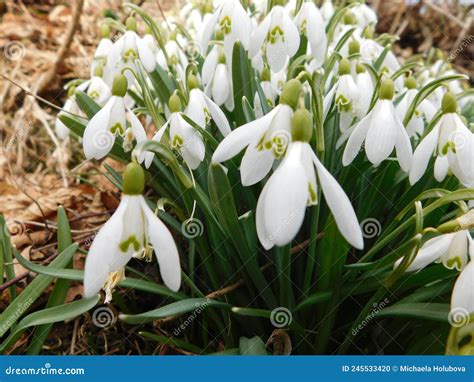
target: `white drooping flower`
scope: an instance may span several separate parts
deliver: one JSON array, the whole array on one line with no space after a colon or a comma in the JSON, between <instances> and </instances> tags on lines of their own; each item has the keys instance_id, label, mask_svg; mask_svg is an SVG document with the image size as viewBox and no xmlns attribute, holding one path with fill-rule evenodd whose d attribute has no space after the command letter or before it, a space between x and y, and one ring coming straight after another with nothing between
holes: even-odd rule
<instances>
[{"instance_id":1,"label":"white drooping flower","mask_svg":"<svg viewBox=\"0 0 474 382\"><path fill-rule=\"evenodd\" d=\"M110 26L104 23L101 27L101 33L102 37L94 53L93 59L91 63L91 68L90 73L91 77L94 76L97 67L105 67L107 63L107 58L113 46L113 42L110 38Z\"/></svg>"},{"instance_id":2,"label":"white drooping flower","mask_svg":"<svg viewBox=\"0 0 474 382\"><path fill-rule=\"evenodd\" d=\"M303 222L307 205L318 204L317 189L319 185L341 233L351 245L359 249L363 249L363 239L361 229L350 201L342 188L317 158L309 144L312 132L312 119L310 113L305 109L298 109L292 117L292 140L281 163L266 183L259 197L256 212L256 226L259 239L264 249L269 249L275 246L283 246L291 242L299 231Z\"/></svg>"},{"instance_id":3,"label":"white drooping flower","mask_svg":"<svg viewBox=\"0 0 474 382\"><path fill-rule=\"evenodd\" d=\"M229 123L224 113L202 90L198 88L198 80L193 74L188 77L188 85L190 89L189 94L189 100L184 114L194 121L198 125L203 128L206 128L210 121L213 120L221 133L225 138L231 131Z\"/></svg>"},{"instance_id":4,"label":"white drooping flower","mask_svg":"<svg viewBox=\"0 0 474 382\"><path fill-rule=\"evenodd\" d=\"M136 31L136 22L133 17L129 17L126 22L127 30L113 45L107 58L107 64L104 71L105 75L104 79L107 83L111 83L116 74L121 72L123 68L128 67L134 70L137 70L135 60L139 60L146 71L150 72L154 70L156 66L156 58L146 41L139 37ZM125 73L130 83L133 83L133 75L128 70Z\"/></svg>"},{"instance_id":5,"label":"white drooping flower","mask_svg":"<svg viewBox=\"0 0 474 382\"><path fill-rule=\"evenodd\" d=\"M159 141L163 139L165 132L169 130L169 139L171 148L179 152L183 159L192 170L196 169L204 159L205 155L205 146L201 135L185 120L181 114L181 102L178 96L174 94L170 97L169 104L169 108L171 113L169 118L165 125L163 125L153 138L154 140Z\"/></svg>"},{"instance_id":6,"label":"white drooping flower","mask_svg":"<svg viewBox=\"0 0 474 382\"><path fill-rule=\"evenodd\" d=\"M109 153L113 146L117 136L124 136L128 130L130 134L129 141L134 138L139 143L147 139L146 133L143 126L133 112L126 106L124 98L127 90L128 83L124 75L117 75L112 88L112 95L103 108L97 112L94 116L88 123L84 131L83 140L83 147L84 153L87 159L102 159ZM152 157L152 153L144 152L137 159L141 164L144 160L147 167L151 164ZM127 125L127 117L129 118L130 126L129 131Z\"/></svg>"},{"instance_id":7,"label":"white drooping flower","mask_svg":"<svg viewBox=\"0 0 474 382\"><path fill-rule=\"evenodd\" d=\"M311 53L319 66L321 66L325 58L327 46L327 39L324 20L319 10L313 2L304 2L302 5L300 10L296 16L295 22L299 29L301 34L305 35L308 40Z\"/></svg>"},{"instance_id":8,"label":"white drooping flower","mask_svg":"<svg viewBox=\"0 0 474 382\"><path fill-rule=\"evenodd\" d=\"M435 262L442 263L446 268L461 271L464 269L470 258L474 257L474 244L471 236L468 230L461 230L456 232L443 234L425 242L419 250L413 261L409 266L406 271L418 271ZM402 258L395 263L395 268L401 263Z\"/></svg>"},{"instance_id":9,"label":"white drooping flower","mask_svg":"<svg viewBox=\"0 0 474 382\"><path fill-rule=\"evenodd\" d=\"M101 77L96 75L97 76L92 77L87 86L86 94L92 99L100 106L104 106L112 95L110 88Z\"/></svg>"},{"instance_id":10,"label":"white drooping flower","mask_svg":"<svg viewBox=\"0 0 474 382\"><path fill-rule=\"evenodd\" d=\"M161 277L168 288L174 291L179 289L181 281L181 275L179 255L173 237L167 228L150 208L142 195L144 184L144 172L138 164L130 163L123 174L123 182L124 194L118 207L112 216L96 235L86 258L84 280L84 293L86 298L94 296L104 287L106 294L106 302L110 301L113 288L124 276L124 267L132 257L142 258L150 243L152 245L159 265Z\"/></svg>"},{"instance_id":11,"label":"white drooping flower","mask_svg":"<svg viewBox=\"0 0 474 382\"><path fill-rule=\"evenodd\" d=\"M377 15L373 9L363 3L359 3L352 7L351 11L355 18L360 29L363 29L370 25L374 25L377 24Z\"/></svg>"},{"instance_id":12,"label":"white drooping flower","mask_svg":"<svg viewBox=\"0 0 474 382\"><path fill-rule=\"evenodd\" d=\"M422 177L426 170L431 157L437 155L434 171L435 178L439 181L444 180L449 168L465 187L470 187L474 186L474 136L464 124L457 113L457 103L454 95L450 91L444 95L442 105L443 115L431 131L424 137L415 150L414 154L412 167L410 173L410 183L414 184Z\"/></svg>"},{"instance_id":13,"label":"white drooping flower","mask_svg":"<svg viewBox=\"0 0 474 382\"><path fill-rule=\"evenodd\" d=\"M246 149L240 167L241 179L243 186L250 186L260 181L268 174L272 167L275 159L281 159L287 149L288 145L291 140L291 119L293 115L293 110L296 106L301 88L301 82L295 79L290 81L286 84L281 96L279 105L274 108L267 114L232 131L219 145L213 155L212 160L215 162L223 162L228 160L235 156L244 149Z\"/></svg>"},{"instance_id":14,"label":"white drooping flower","mask_svg":"<svg viewBox=\"0 0 474 382\"><path fill-rule=\"evenodd\" d=\"M298 29L293 21L282 6L278 5L273 8L254 33L251 40L249 52L250 57L253 57L259 53L262 48L264 48L267 61L270 67L273 72L278 72L284 67L288 60L296 54L300 44L300 37Z\"/></svg>"},{"instance_id":15,"label":"white drooping flower","mask_svg":"<svg viewBox=\"0 0 474 382\"><path fill-rule=\"evenodd\" d=\"M257 90L254 97L254 105L255 115L259 118L263 116L264 114L262 106L262 102L266 102L271 109L275 106L276 98L281 92L278 86L278 74L272 74L268 67L265 67L262 72L260 78L261 80L260 85L262 89L265 99L261 100L260 95Z\"/></svg>"},{"instance_id":16,"label":"white drooping flower","mask_svg":"<svg viewBox=\"0 0 474 382\"><path fill-rule=\"evenodd\" d=\"M58 115L55 122L55 130L56 134L60 140L64 140L69 137L69 128L61 121L59 117L64 114L72 114L77 116L81 116L85 115L77 103L75 96L75 90L85 91L89 85L89 81L85 81L78 86L71 86L68 90L68 98L62 108L62 110Z\"/></svg>"},{"instance_id":17,"label":"white drooping flower","mask_svg":"<svg viewBox=\"0 0 474 382\"><path fill-rule=\"evenodd\" d=\"M167 70L171 70L170 66L175 70L180 80L184 81L186 77L186 69L189 63L188 59L185 53L178 44L175 40L169 40L165 45L166 56L161 49L157 54L157 61L160 66Z\"/></svg>"},{"instance_id":18,"label":"white drooping flower","mask_svg":"<svg viewBox=\"0 0 474 382\"><path fill-rule=\"evenodd\" d=\"M225 105L230 112L234 109L234 102L231 72L225 55L221 46L215 46L207 56L204 62L202 72L202 79L206 94L213 99L215 103L219 106Z\"/></svg>"},{"instance_id":19,"label":"white drooping flower","mask_svg":"<svg viewBox=\"0 0 474 382\"><path fill-rule=\"evenodd\" d=\"M355 158L360 150L363 143L365 142L364 148L368 159L373 165L378 166L383 161L387 159L395 148L398 161L401 168L405 171L409 171L412 160L412 149L409 137L402 123L397 115L392 101L394 89L393 83L389 78L383 81L380 89L379 98L374 107L362 120L355 125L350 133L350 136L344 151L342 162L344 166L349 165Z\"/></svg>"},{"instance_id":20,"label":"white drooping flower","mask_svg":"<svg viewBox=\"0 0 474 382\"><path fill-rule=\"evenodd\" d=\"M436 109L428 99L424 99L419 105L415 111L415 113L408 123L406 128L409 136L412 137L417 135L420 136L423 134L425 128L425 124L430 122L436 113ZM405 117L408 109L418 93L415 80L411 77L406 80L407 90L396 107L397 114L402 121Z\"/></svg>"},{"instance_id":21,"label":"white drooping flower","mask_svg":"<svg viewBox=\"0 0 474 382\"><path fill-rule=\"evenodd\" d=\"M328 23L334 14L335 11L334 6L332 2L332 0L324 0L320 10L321 12L321 14L326 24Z\"/></svg>"},{"instance_id":22,"label":"white drooping flower","mask_svg":"<svg viewBox=\"0 0 474 382\"><path fill-rule=\"evenodd\" d=\"M458 277L456 281L452 292L451 299L451 312L462 312L470 314L474 313L474 257L471 253L471 260Z\"/></svg>"},{"instance_id":23,"label":"white drooping flower","mask_svg":"<svg viewBox=\"0 0 474 382\"><path fill-rule=\"evenodd\" d=\"M358 101L362 90L369 90L367 89L360 89L357 85L351 73L350 62L346 59L342 59L339 65L339 78L335 86L335 103L341 115L340 122L340 130L344 133L350 126L354 117L356 117L355 112L355 105Z\"/></svg>"},{"instance_id":24,"label":"white drooping flower","mask_svg":"<svg viewBox=\"0 0 474 382\"><path fill-rule=\"evenodd\" d=\"M203 30L202 34L201 43L203 52L206 52L210 41L215 32L223 36L223 40L225 53L228 60L232 60L232 50L235 42L240 41L246 50L249 48L250 39L252 27L251 20L246 11L238 0L225 0L208 20Z\"/></svg>"}]
</instances>

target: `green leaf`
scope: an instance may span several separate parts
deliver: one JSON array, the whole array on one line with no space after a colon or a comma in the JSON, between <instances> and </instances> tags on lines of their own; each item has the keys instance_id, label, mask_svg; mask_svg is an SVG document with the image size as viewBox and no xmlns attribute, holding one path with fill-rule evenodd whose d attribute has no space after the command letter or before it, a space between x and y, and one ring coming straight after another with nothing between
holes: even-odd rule
<instances>
[{"instance_id":1,"label":"green leaf","mask_svg":"<svg viewBox=\"0 0 474 382\"><path fill-rule=\"evenodd\" d=\"M94 100L85 93L83 91L77 90L75 93L75 97L76 101L81 109L86 115L90 120L101 108L101 106L97 104Z\"/></svg>"},{"instance_id":2,"label":"green leaf","mask_svg":"<svg viewBox=\"0 0 474 382\"><path fill-rule=\"evenodd\" d=\"M384 309L377 313L377 317L393 316L397 316L426 319L444 322L448 322L448 319L450 308L449 304L433 303L406 303L404 304L397 304Z\"/></svg>"},{"instance_id":3,"label":"green leaf","mask_svg":"<svg viewBox=\"0 0 474 382\"><path fill-rule=\"evenodd\" d=\"M72 238L69 224L66 212L61 205L58 209L58 229L57 233L58 239L58 251L61 252L67 248L68 246L72 244ZM48 299L46 308L50 308L64 303L70 284L70 280L58 279ZM32 342L28 348L27 354L34 355L39 354L44 343L53 324L46 324L37 327L33 336ZM73 263L70 261L66 268L72 268Z\"/></svg>"},{"instance_id":4,"label":"green leaf","mask_svg":"<svg viewBox=\"0 0 474 382\"><path fill-rule=\"evenodd\" d=\"M260 337L256 336L252 338L241 337L239 341L239 351L241 355L253 355L251 356L260 355L268 355L264 342L262 341Z\"/></svg>"},{"instance_id":5,"label":"green leaf","mask_svg":"<svg viewBox=\"0 0 474 382\"><path fill-rule=\"evenodd\" d=\"M0 346L0 351L3 351L10 346L15 343L18 338L24 330L30 327L49 324L74 318L86 312L95 306L98 302L100 297L98 295L87 299L83 299L69 303L35 312L27 316L22 320L18 324L12 331L8 337Z\"/></svg>"},{"instance_id":6,"label":"green leaf","mask_svg":"<svg viewBox=\"0 0 474 382\"><path fill-rule=\"evenodd\" d=\"M175 316L191 312L195 312L192 314L199 314L205 309L212 307L221 308L228 308L231 306L225 303L205 298L192 298L190 299L182 300L150 311L135 315L120 314L119 319L130 324L141 324L158 320L159 319Z\"/></svg>"},{"instance_id":7,"label":"green leaf","mask_svg":"<svg viewBox=\"0 0 474 382\"><path fill-rule=\"evenodd\" d=\"M12 252L10 237L4 216L0 214L0 253L1 257L0 264L1 275L0 276L0 280L3 280L4 271L9 281L15 277L15 273L13 265ZM10 301L13 301L16 297L16 286L12 285L9 289L10 297Z\"/></svg>"},{"instance_id":8,"label":"green leaf","mask_svg":"<svg viewBox=\"0 0 474 382\"><path fill-rule=\"evenodd\" d=\"M247 53L240 42L236 42L233 47L232 65L233 92L235 107L234 112L236 125L239 126L246 123L245 113L243 107L242 101L244 96L253 105L254 94L253 87L253 76Z\"/></svg>"},{"instance_id":9,"label":"green leaf","mask_svg":"<svg viewBox=\"0 0 474 382\"><path fill-rule=\"evenodd\" d=\"M4 335L7 331L26 311L42 293L53 280L53 276L41 275L37 275L27 287L23 291L5 310L0 317L0 337ZM51 269L65 267L71 260L73 255L77 252L78 244L72 244L59 254L57 258L52 261L48 268L51 267ZM21 257L15 250L14 252L16 258Z\"/></svg>"},{"instance_id":10,"label":"green leaf","mask_svg":"<svg viewBox=\"0 0 474 382\"><path fill-rule=\"evenodd\" d=\"M178 339L174 338L147 332L139 332L139 335L143 336L143 337L160 343L178 349L183 349L183 350L197 354L203 354L203 350L200 348L194 345Z\"/></svg>"}]
</instances>

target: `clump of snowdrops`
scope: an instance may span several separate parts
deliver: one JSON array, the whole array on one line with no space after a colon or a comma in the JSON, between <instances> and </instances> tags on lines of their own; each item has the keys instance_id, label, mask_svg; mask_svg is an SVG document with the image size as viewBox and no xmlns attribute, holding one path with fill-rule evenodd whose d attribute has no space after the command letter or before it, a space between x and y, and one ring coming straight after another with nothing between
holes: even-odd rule
<instances>
[{"instance_id":1,"label":"clump of snowdrops","mask_svg":"<svg viewBox=\"0 0 474 382\"><path fill-rule=\"evenodd\" d=\"M414 56L401 63L390 49L395 36L374 34L378 16L361 1L338 8L329 1L244 1L188 1L178 16L162 21L132 4L124 5L131 14L124 25L107 18L101 27L102 37L92 62L90 79L73 81L68 85L69 97L55 127L60 139L79 138L86 160L102 160L108 156L127 164L122 175L108 167L108 177L123 194L120 205L95 238L88 252L83 276L85 301L98 301L97 294L104 289L105 302L112 304L125 287L154 294L157 309L146 311L135 305L118 317L126 324L152 328L149 323L165 318L171 321L163 326L176 345L193 352L326 354L339 353L473 353L474 251L470 230L474 225L474 214L470 208L474 193L474 138L467 115L474 105L465 77L455 72L436 48L425 57ZM156 262L157 281L144 287L132 266L139 260ZM126 297L120 297L120 306L126 305Z\"/></svg>"}]
</instances>

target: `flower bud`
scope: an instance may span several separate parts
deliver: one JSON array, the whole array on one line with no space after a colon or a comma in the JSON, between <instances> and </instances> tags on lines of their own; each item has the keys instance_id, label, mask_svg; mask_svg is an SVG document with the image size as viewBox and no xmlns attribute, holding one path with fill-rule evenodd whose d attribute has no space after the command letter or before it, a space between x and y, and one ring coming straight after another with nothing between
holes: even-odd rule
<instances>
[{"instance_id":1,"label":"flower bud","mask_svg":"<svg viewBox=\"0 0 474 382\"><path fill-rule=\"evenodd\" d=\"M443 97L442 102L442 110L443 114L454 113L457 111L457 101L455 96L452 92L448 91Z\"/></svg>"},{"instance_id":2,"label":"flower bud","mask_svg":"<svg viewBox=\"0 0 474 382\"><path fill-rule=\"evenodd\" d=\"M292 79L284 85L280 99L280 104L285 104L295 109L297 106L302 86L301 82L297 79Z\"/></svg>"},{"instance_id":3,"label":"flower bud","mask_svg":"<svg viewBox=\"0 0 474 382\"><path fill-rule=\"evenodd\" d=\"M171 113L180 112L181 110L181 102L179 96L176 94L174 94L169 98L168 105L171 112Z\"/></svg>"},{"instance_id":4,"label":"flower bud","mask_svg":"<svg viewBox=\"0 0 474 382\"><path fill-rule=\"evenodd\" d=\"M294 112L291 123L291 128L292 140L294 141L309 142L311 139L313 131L313 119L311 113L306 109L298 109Z\"/></svg>"},{"instance_id":5,"label":"flower bud","mask_svg":"<svg viewBox=\"0 0 474 382\"><path fill-rule=\"evenodd\" d=\"M356 73L359 74L366 72L366 69L364 65L360 63L357 63L356 68Z\"/></svg>"},{"instance_id":6,"label":"flower bud","mask_svg":"<svg viewBox=\"0 0 474 382\"><path fill-rule=\"evenodd\" d=\"M117 74L119 75L116 75L113 81L112 90L112 94L113 96L124 97L127 91L128 87L128 82L126 77L122 74Z\"/></svg>"},{"instance_id":7,"label":"flower bud","mask_svg":"<svg viewBox=\"0 0 474 382\"><path fill-rule=\"evenodd\" d=\"M349 60L346 59L346 58L342 58L339 64L339 75L346 75L350 74L351 70L351 66Z\"/></svg>"},{"instance_id":8,"label":"flower bud","mask_svg":"<svg viewBox=\"0 0 474 382\"><path fill-rule=\"evenodd\" d=\"M344 14L343 23L346 25L351 25L355 24L355 18L352 12L348 11Z\"/></svg>"},{"instance_id":9,"label":"flower bud","mask_svg":"<svg viewBox=\"0 0 474 382\"><path fill-rule=\"evenodd\" d=\"M380 87L379 94L379 98L383 100L392 100L392 99L394 95L394 85L393 80L392 80L388 78L384 80L383 81Z\"/></svg>"},{"instance_id":10,"label":"flower bud","mask_svg":"<svg viewBox=\"0 0 474 382\"><path fill-rule=\"evenodd\" d=\"M437 230L442 233L450 233L455 232L461 230L468 230L474 228L474 209L472 209L463 215L457 218L444 223L437 227Z\"/></svg>"},{"instance_id":11,"label":"flower bud","mask_svg":"<svg viewBox=\"0 0 474 382\"><path fill-rule=\"evenodd\" d=\"M404 84L407 89L415 89L417 88L417 84L415 78L412 76L410 76L406 78Z\"/></svg>"},{"instance_id":12,"label":"flower bud","mask_svg":"<svg viewBox=\"0 0 474 382\"><path fill-rule=\"evenodd\" d=\"M372 27L371 26L367 26L364 30L362 36L366 39L373 39L374 35L374 31Z\"/></svg>"},{"instance_id":13,"label":"flower bud","mask_svg":"<svg viewBox=\"0 0 474 382\"><path fill-rule=\"evenodd\" d=\"M360 45L358 41L357 40L353 40L349 42L349 48L348 46L349 54L350 55L356 54L360 52Z\"/></svg>"},{"instance_id":14,"label":"flower bud","mask_svg":"<svg viewBox=\"0 0 474 382\"><path fill-rule=\"evenodd\" d=\"M128 17L125 24L126 28L128 31L132 31L136 32L137 30L137 23L135 18L131 16L129 17Z\"/></svg>"},{"instance_id":15,"label":"flower bud","mask_svg":"<svg viewBox=\"0 0 474 382\"><path fill-rule=\"evenodd\" d=\"M122 176L123 193L127 195L139 195L143 193L145 182L145 173L141 166L137 162L133 162L128 164Z\"/></svg>"},{"instance_id":16,"label":"flower bud","mask_svg":"<svg viewBox=\"0 0 474 382\"><path fill-rule=\"evenodd\" d=\"M262 72L261 76L261 80L264 81L271 81L271 72L268 66L265 66L265 67Z\"/></svg>"},{"instance_id":17,"label":"flower bud","mask_svg":"<svg viewBox=\"0 0 474 382\"><path fill-rule=\"evenodd\" d=\"M68 97L72 97L74 95L76 90L76 86L72 86L68 88L68 93L67 91Z\"/></svg>"},{"instance_id":18,"label":"flower bud","mask_svg":"<svg viewBox=\"0 0 474 382\"><path fill-rule=\"evenodd\" d=\"M94 69L94 76L98 77L102 77L103 75L103 66L101 65L97 65Z\"/></svg>"},{"instance_id":19,"label":"flower bud","mask_svg":"<svg viewBox=\"0 0 474 382\"><path fill-rule=\"evenodd\" d=\"M107 23L103 23L102 25L101 23L100 33L101 31L101 37L104 38L109 38L111 32L110 27Z\"/></svg>"}]
</instances>

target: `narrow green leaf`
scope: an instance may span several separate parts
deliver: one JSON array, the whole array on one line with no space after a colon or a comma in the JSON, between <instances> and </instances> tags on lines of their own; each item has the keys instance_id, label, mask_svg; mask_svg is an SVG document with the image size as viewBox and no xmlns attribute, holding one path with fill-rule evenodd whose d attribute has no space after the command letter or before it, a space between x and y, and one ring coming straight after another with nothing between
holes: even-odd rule
<instances>
[{"instance_id":1,"label":"narrow green leaf","mask_svg":"<svg viewBox=\"0 0 474 382\"><path fill-rule=\"evenodd\" d=\"M200 348L194 345L178 339L174 338L147 332L139 332L139 335L143 336L143 337L177 349L183 349L183 350L197 354L203 354L203 350Z\"/></svg>"},{"instance_id":2,"label":"narrow green leaf","mask_svg":"<svg viewBox=\"0 0 474 382\"><path fill-rule=\"evenodd\" d=\"M378 312L377 317L393 316L397 316L408 317L432 320L444 322L448 322L448 319L450 308L449 304L433 303L406 303L404 304L397 304L384 309Z\"/></svg>"},{"instance_id":3,"label":"narrow green leaf","mask_svg":"<svg viewBox=\"0 0 474 382\"><path fill-rule=\"evenodd\" d=\"M83 91L77 90L75 93L75 98L79 106L89 119L91 119L101 108L94 100L85 93Z\"/></svg>"},{"instance_id":4,"label":"narrow green leaf","mask_svg":"<svg viewBox=\"0 0 474 382\"><path fill-rule=\"evenodd\" d=\"M234 113L235 117L235 121L238 126L242 125L246 123L245 114L243 109L242 100L245 96L249 102L253 105L254 92L252 89L252 83L254 76L253 76L247 53L240 42L236 42L233 49L232 62L233 93L235 106Z\"/></svg>"}]
</instances>

